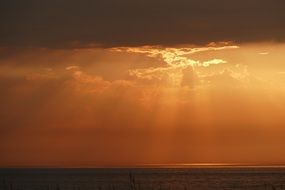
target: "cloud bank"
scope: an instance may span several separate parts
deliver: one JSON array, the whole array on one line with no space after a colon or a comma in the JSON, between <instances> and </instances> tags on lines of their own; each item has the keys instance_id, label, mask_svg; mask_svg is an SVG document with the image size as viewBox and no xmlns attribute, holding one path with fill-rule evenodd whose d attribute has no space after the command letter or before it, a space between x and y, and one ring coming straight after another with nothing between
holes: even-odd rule
<instances>
[{"instance_id":1,"label":"cloud bank","mask_svg":"<svg viewBox=\"0 0 285 190\"><path fill-rule=\"evenodd\" d=\"M275 41L284 41L285 26L284 21L285 14L283 10L285 3L279 0L233 0L229 1L223 0L147 0L141 1L123 0L119 1L115 0L85 0L81 1L69 0L62 0L58 1L52 0L46 0L42 1L30 0L23 1L19 0L4 0L0 2L0 18L1 28L0 33L1 37L0 44L1 47L24 47L28 46L39 47L62 48L74 48L96 46L108 47L154 45L171 46L179 44L206 44L211 42L226 41L234 41L239 43L248 42Z\"/></svg>"}]
</instances>

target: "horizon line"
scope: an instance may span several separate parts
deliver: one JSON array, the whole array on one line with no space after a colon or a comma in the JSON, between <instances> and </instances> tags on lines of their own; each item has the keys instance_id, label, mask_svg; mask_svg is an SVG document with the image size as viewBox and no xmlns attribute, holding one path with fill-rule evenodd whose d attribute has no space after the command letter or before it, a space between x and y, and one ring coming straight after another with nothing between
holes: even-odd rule
<instances>
[{"instance_id":1,"label":"horizon line","mask_svg":"<svg viewBox=\"0 0 285 190\"><path fill-rule=\"evenodd\" d=\"M58 165L12 165L14 164L3 166L0 165L0 169L130 169L134 169L139 168L137 169L150 168L148 169L155 168L166 168L164 169L171 168L224 168L230 168L228 167L236 168L249 168L253 167L260 168L285 168L285 164L274 164L258 163L252 164L254 163L178 163L174 164L143 164L131 165L133 164L127 165L126 164L118 165L114 164L114 165L81 165L64 165L66 164Z\"/></svg>"}]
</instances>

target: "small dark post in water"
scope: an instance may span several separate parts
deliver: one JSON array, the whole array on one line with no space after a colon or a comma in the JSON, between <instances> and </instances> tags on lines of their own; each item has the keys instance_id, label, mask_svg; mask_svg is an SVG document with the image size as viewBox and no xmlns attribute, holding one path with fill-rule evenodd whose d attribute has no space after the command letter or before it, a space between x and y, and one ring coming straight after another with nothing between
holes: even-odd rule
<instances>
[{"instance_id":1,"label":"small dark post in water","mask_svg":"<svg viewBox=\"0 0 285 190\"><path fill-rule=\"evenodd\" d=\"M129 174L130 184L130 189L132 190L136 190L136 186L135 179L134 174L133 176L130 172Z\"/></svg>"}]
</instances>

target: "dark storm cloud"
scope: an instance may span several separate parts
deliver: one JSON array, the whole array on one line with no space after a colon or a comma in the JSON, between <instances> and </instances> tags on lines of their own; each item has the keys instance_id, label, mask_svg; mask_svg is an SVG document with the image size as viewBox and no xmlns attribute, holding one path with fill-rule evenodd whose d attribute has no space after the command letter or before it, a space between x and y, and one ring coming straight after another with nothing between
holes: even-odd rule
<instances>
[{"instance_id":1,"label":"dark storm cloud","mask_svg":"<svg viewBox=\"0 0 285 190\"><path fill-rule=\"evenodd\" d=\"M284 9L285 5L285 1L279 0L139 0L82 0L78 1L72 0L1 0L0 5L0 21L1 25L0 36L0 46L5 47L35 46L44 47L58 47L62 48L71 47L79 47L94 44L105 46L165 45L172 45L184 43L197 44L202 44L214 41L223 41L252 42L272 40L281 41L285 39L284 35L285 31L285 13Z\"/></svg>"}]
</instances>

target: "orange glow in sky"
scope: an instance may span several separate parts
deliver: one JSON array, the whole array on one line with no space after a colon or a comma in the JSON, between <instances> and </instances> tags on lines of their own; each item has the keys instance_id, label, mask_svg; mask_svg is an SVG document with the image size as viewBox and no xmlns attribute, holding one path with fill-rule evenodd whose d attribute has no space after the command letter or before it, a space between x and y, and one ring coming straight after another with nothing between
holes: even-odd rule
<instances>
[{"instance_id":1,"label":"orange glow in sky","mask_svg":"<svg viewBox=\"0 0 285 190\"><path fill-rule=\"evenodd\" d=\"M0 166L72 166L76 167L127 166L175 164L216 163L235 164L285 164L285 154L283 150L285 142L285 85L285 45L281 43L268 43L236 44L232 42L220 42L198 47L188 45L173 47L150 46L109 48L49 49L28 49L0 58L0 95L1 111L0 130Z\"/></svg>"}]
</instances>

